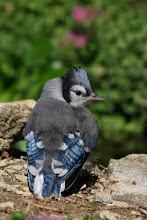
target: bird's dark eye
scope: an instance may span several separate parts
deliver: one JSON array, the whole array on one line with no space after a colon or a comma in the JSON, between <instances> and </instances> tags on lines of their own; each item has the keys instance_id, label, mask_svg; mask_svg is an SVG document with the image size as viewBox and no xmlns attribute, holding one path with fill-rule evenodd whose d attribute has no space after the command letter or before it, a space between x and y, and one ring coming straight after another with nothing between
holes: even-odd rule
<instances>
[{"instance_id":1,"label":"bird's dark eye","mask_svg":"<svg viewBox=\"0 0 147 220\"><path fill-rule=\"evenodd\" d=\"M81 91L76 91L76 93L75 91L76 95L80 96L82 93Z\"/></svg>"}]
</instances>

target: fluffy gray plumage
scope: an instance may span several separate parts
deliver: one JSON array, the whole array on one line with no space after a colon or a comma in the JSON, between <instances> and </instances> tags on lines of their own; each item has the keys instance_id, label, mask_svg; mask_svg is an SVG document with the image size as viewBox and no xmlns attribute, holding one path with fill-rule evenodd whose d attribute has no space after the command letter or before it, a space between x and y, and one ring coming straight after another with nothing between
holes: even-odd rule
<instances>
[{"instance_id":1,"label":"fluffy gray plumage","mask_svg":"<svg viewBox=\"0 0 147 220\"><path fill-rule=\"evenodd\" d=\"M98 134L98 125L96 121L86 107L84 107L84 102L78 106L74 107L70 105L71 100L70 93L70 88L74 85L80 85L86 89L87 96L92 92L91 88L86 72L81 68L71 68L64 77L51 80L46 83L40 98L37 102L36 105L31 114L25 129L24 131L24 135L28 133L30 129L39 137L40 137L45 147L45 159L43 167L43 170L47 170L51 165L51 161L53 157L58 150L63 141L63 138L67 136L69 133L73 133L76 131L80 131L85 147L92 148L94 144L96 145Z\"/></svg>"}]
</instances>

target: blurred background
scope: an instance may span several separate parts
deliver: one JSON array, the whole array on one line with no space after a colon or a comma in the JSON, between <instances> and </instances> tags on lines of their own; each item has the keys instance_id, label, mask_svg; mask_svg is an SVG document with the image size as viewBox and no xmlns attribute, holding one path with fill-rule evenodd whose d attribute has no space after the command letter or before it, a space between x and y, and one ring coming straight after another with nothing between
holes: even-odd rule
<instances>
[{"instance_id":1,"label":"blurred background","mask_svg":"<svg viewBox=\"0 0 147 220\"><path fill-rule=\"evenodd\" d=\"M92 163L101 163L106 166L110 158L119 158L130 153L147 153L147 1L143 0L86 0L82 1L78 0L73 1L65 0L6 0L0 2L0 12L1 16L0 21L0 102L3 102L26 99L38 99L44 84L47 80L63 75L71 66L82 66L88 73L94 92L105 98L105 102L97 104L93 104L89 107L96 119L98 119L100 127L99 138L99 142L96 150L91 157ZM24 142L16 143L16 147L20 147L25 151Z\"/></svg>"}]
</instances>

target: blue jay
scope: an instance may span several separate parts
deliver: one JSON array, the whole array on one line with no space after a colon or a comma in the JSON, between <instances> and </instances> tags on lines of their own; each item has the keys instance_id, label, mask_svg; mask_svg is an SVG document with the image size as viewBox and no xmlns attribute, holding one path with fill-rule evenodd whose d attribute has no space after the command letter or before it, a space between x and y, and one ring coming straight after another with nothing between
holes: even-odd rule
<instances>
[{"instance_id":1,"label":"blue jay","mask_svg":"<svg viewBox=\"0 0 147 220\"><path fill-rule=\"evenodd\" d=\"M86 103L95 101L104 100L100 96L96 96L92 91L89 80L86 73L82 67L73 67L62 77L53 79L47 82L44 87L40 98L37 102L31 114L24 130L24 136L26 140L27 150L28 181L30 190L40 197L48 197L52 195L61 196L61 192L68 190L72 185L76 179L82 166L91 152L95 148L98 137L98 124L91 114L85 106Z\"/></svg>"}]
</instances>

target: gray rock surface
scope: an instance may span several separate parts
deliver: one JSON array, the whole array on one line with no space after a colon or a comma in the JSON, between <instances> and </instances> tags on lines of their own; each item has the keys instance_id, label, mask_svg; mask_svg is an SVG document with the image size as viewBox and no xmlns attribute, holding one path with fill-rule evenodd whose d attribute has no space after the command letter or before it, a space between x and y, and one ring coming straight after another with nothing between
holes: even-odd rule
<instances>
[{"instance_id":1,"label":"gray rock surface","mask_svg":"<svg viewBox=\"0 0 147 220\"><path fill-rule=\"evenodd\" d=\"M15 141L23 139L22 132L23 129L27 121L31 111L34 106L36 102L33 100L25 100L23 101L12 102L4 103L0 103L0 151L7 149L9 149L11 146Z\"/></svg>"},{"instance_id":2,"label":"gray rock surface","mask_svg":"<svg viewBox=\"0 0 147 220\"><path fill-rule=\"evenodd\" d=\"M105 181L99 174L99 183L103 185L103 190L99 190L99 187L91 192L94 195L91 195L87 198L91 201L96 200L94 201L99 202L113 206L120 206L124 207L125 206L132 207L132 205L144 207L147 209L147 154L131 154L123 158L117 160L115 159L111 159L109 163L108 168L105 174Z\"/></svg>"},{"instance_id":3,"label":"gray rock surface","mask_svg":"<svg viewBox=\"0 0 147 220\"><path fill-rule=\"evenodd\" d=\"M118 160L111 159L108 167L108 171L109 177L108 186L110 189L112 199L127 202L133 204L145 206L147 206L147 154L132 154Z\"/></svg>"}]
</instances>

